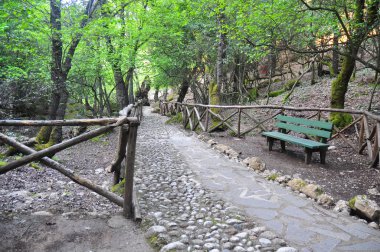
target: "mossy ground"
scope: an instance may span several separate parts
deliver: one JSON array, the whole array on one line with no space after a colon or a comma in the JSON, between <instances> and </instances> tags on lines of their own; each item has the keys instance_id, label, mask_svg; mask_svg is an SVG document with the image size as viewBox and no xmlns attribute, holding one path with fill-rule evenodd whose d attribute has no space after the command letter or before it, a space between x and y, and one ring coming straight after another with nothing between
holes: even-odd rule
<instances>
[{"instance_id":1,"label":"mossy ground","mask_svg":"<svg viewBox=\"0 0 380 252\"><path fill-rule=\"evenodd\" d=\"M112 186L111 191L118 194L123 195L124 193L124 189L125 179L124 179L119 183L117 184Z\"/></svg>"}]
</instances>

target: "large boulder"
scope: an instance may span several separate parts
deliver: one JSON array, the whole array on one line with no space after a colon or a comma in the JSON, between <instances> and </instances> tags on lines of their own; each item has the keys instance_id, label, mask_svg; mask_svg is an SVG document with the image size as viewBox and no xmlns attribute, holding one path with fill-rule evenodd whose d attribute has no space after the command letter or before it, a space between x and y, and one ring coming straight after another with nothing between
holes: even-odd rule
<instances>
[{"instance_id":1,"label":"large boulder","mask_svg":"<svg viewBox=\"0 0 380 252\"><path fill-rule=\"evenodd\" d=\"M266 168L266 165L260 158L256 157L251 157L243 160L243 163L247 165L249 167L257 171L263 172Z\"/></svg>"},{"instance_id":2,"label":"large boulder","mask_svg":"<svg viewBox=\"0 0 380 252\"><path fill-rule=\"evenodd\" d=\"M380 216L380 208L376 203L375 201L370 200L364 195L359 195L355 197L354 210L355 210L361 215L362 215L370 220L374 221L378 221L378 220Z\"/></svg>"}]
</instances>

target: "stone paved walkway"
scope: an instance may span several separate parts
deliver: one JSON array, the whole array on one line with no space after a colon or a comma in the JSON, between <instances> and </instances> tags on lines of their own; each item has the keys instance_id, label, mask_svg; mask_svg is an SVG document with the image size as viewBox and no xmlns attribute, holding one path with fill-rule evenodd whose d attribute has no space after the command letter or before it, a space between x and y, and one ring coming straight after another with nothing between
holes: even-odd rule
<instances>
[{"instance_id":1,"label":"stone paved walkway","mask_svg":"<svg viewBox=\"0 0 380 252\"><path fill-rule=\"evenodd\" d=\"M137 187L142 198L142 212L152 220L149 236L155 232L175 249L220 251L272 251L285 246L283 239L291 246L303 251L380 251L380 231L372 229L359 220L324 209L309 199L301 198L285 188L273 183L269 182L241 164L231 160L213 150L194 136L164 123L167 118L146 111L139 133L137 160ZM152 230L157 226L166 229L162 232ZM229 233L230 227L237 229ZM235 209L235 215L228 210ZM235 226L240 223L244 226Z\"/></svg>"}]
</instances>

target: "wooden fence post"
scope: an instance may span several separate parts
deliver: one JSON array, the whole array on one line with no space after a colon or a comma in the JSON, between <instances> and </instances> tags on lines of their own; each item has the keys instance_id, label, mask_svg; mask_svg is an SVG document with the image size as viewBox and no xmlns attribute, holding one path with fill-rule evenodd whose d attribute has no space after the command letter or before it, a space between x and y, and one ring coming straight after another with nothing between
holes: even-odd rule
<instances>
[{"instance_id":1,"label":"wooden fence post","mask_svg":"<svg viewBox=\"0 0 380 252\"><path fill-rule=\"evenodd\" d=\"M241 115L242 111L239 107L238 112L238 124L237 131L237 135L240 139L241 135Z\"/></svg>"},{"instance_id":2,"label":"wooden fence post","mask_svg":"<svg viewBox=\"0 0 380 252\"><path fill-rule=\"evenodd\" d=\"M121 127L120 125L119 137L119 141L117 154L116 161L114 161L111 165L111 171L113 165L117 165L114 169L114 175L113 184L115 185L119 183L120 182L121 164L123 159L125 159L126 150L128 138L128 129L129 131L128 125L122 125Z\"/></svg>"},{"instance_id":3,"label":"wooden fence post","mask_svg":"<svg viewBox=\"0 0 380 252\"><path fill-rule=\"evenodd\" d=\"M125 183L124 202L123 209L123 213L126 218L133 218L133 187L134 171L135 157L136 149L137 131L139 123L137 122L129 122L129 129L127 149L126 162Z\"/></svg>"}]
</instances>

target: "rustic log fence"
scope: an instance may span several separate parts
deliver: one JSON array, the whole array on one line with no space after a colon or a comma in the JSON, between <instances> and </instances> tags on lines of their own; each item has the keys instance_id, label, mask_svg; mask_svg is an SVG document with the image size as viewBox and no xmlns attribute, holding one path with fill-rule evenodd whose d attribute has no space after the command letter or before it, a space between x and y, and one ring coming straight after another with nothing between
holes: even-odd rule
<instances>
[{"instance_id":1,"label":"rustic log fence","mask_svg":"<svg viewBox=\"0 0 380 252\"><path fill-rule=\"evenodd\" d=\"M370 161L370 167L376 167L379 165L380 139L380 116L366 111L346 109L317 108L301 107L295 107L268 105L232 106L193 104L160 101L160 111L161 115L174 115L178 113L182 113L182 124L184 128L188 128L193 131L198 130L210 133L222 127L229 130L231 135L242 137L248 134L252 135L256 135L264 131L269 131L274 129L274 118L280 114L302 117L310 119L314 118L318 120L328 120L330 112L335 112L346 113L352 116L352 123L341 130L334 126L334 135L328 141L339 137L344 143L358 153L363 155L366 154Z\"/></svg>"},{"instance_id":2,"label":"rustic log fence","mask_svg":"<svg viewBox=\"0 0 380 252\"><path fill-rule=\"evenodd\" d=\"M127 107L120 111L120 117L116 118L83 119L65 120L0 120L0 126L81 126L98 125L103 126L45 149L37 151L13 139L0 132L0 141L16 149L25 155L21 158L0 167L0 175L6 173L19 167L34 161L40 161L45 165L61 173L75 182L85 187L106 198L117 205L123 207L123 213L126 218L133 218L137 221L141 221L141 215L139 210L138 203L134 189L134 180L133 182L137 133L138 127L142 118L142 104L138 102ZM115 160L111 164L106 170L114 173L114 185L120 182L121 174L123 172L125 180L125 189L124 198L97 185L85 178L80 177L67 167L49 158L60 151L103 134L111 131L119 126L119 142ZM125 167L121 163L125 160Z\"/></svg>"}]
</instances>

